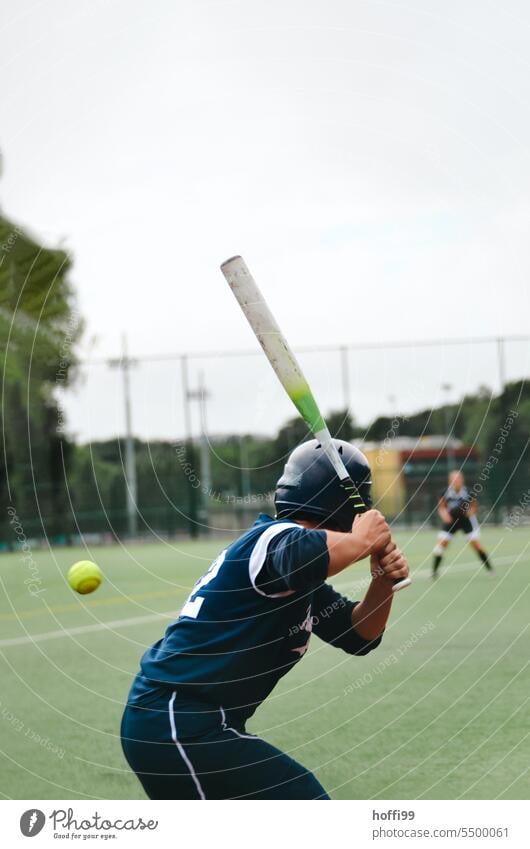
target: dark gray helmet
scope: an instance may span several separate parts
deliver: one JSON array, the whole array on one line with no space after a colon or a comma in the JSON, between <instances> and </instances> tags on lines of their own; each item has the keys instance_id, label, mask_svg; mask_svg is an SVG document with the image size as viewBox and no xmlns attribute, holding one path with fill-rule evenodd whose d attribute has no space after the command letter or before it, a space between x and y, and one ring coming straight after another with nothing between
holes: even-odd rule
<instances>
[{"instance_id":1,"label":"dark gray helmet","mask_svg":"<svg viewBox=\"0 0 530 849\"><path fill-rule=\"evenodd\" d=\"M281 477L276 485L275 500L277 518L297 518L316 522L324 528L346 532L351 530L355 514L362 511L355 508L345 489L342 487L335 471L319 442L313 439L300 445L290 454ZM361 451L347 441L333 439L351 478L367 508L371 507L371 472L367 459Z\"/></svg>"}]
</instances>

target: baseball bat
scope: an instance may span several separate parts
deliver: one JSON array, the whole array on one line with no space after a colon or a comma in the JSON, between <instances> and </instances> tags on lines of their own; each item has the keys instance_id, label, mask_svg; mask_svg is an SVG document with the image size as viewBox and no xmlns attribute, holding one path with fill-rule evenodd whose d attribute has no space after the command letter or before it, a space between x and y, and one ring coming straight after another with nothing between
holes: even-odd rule
<instances>
[{"instance_id":1,"label":"baseball bat","mask_svg":"<svg viewBox=\"0 0 530 849\"><path fill-rule=\"evenodd\" d=\"M350 477L342 459L332 439L331 435L307 381L294 354L290 348L245 262L241 256L233 256L221 265L221 270L278 378L284 389L315 437L320 443L335 471L343 488L352 502L357 513L364 512L366 507L360 494ZM393 591L400 590L412 584L409 577L394 582Z\"/></svg>"}]
</instances>

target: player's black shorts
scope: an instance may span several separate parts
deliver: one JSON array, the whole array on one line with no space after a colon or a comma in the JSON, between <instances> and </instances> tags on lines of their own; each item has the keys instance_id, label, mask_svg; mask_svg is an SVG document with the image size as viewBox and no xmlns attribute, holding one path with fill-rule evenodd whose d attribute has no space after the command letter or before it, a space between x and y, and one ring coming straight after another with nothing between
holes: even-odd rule
<instances>
[{"instance_id":1,"label":"player's black shorts","mask_svg":"<svg viewBox=\"0 0 530 849\"><path fill-rule=\"evenodd\" d=\"M247 733L244 727L232 727L222 708L180 697L169 689L159 688L140 705L126 705L121 726L122 747L127 761L138 777L149 799L175 800L194 799L329 799L327 793L312 773L286 754L260 738Z\"/></svg>"},{"instance_id":2,"label":"player's black shorts","mask_svg":"<svg viewBox=\"0 0 530 849\"><path fill-rule=\"evenodd\" d=\"M463 531L467 535L473 533L474 528L469 518L467 517L458 517L450 522L444 523L442 527L443 532L453 535L458 531Z\"/></svg>"}]
</instances>

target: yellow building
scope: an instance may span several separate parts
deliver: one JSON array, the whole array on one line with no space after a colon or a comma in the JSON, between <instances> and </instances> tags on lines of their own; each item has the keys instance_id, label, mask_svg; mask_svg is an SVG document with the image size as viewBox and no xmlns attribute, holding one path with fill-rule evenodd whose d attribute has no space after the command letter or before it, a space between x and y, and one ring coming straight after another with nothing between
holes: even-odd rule
<instances>
[{"instance_id":1,"label":"yellow building","mask_svg":"<svg viewBox=\"0 0 530 849\"><path fill-rule=\"evenodd\" d=\"M459 440L436 435L416 437L394 436L390 432L388 438L379 442L366 442L356 443L366 456L371 467L373 486L373 503L386 517L401 519L406 517L407 521L424 521L434 517L437 502L442 491L447 486L447 476L450 468L464 468L472 476L476 470L478 459L476 449L465 445Z\"/></svg>"},{"instance_id":2,"label":"yellow building","mask_svg":"<svg viewBox=\"0 0 530 849\"><path fill-rule=\"evenodd\" d=\"M389 446L384 442L367 442L357 445L366 456L370 465L372 473L372 491L373 503L384 515L395 516L402 510L406 499L406 488L402 470L401 452L393 445Z\"/></svg>"}]
</instances>

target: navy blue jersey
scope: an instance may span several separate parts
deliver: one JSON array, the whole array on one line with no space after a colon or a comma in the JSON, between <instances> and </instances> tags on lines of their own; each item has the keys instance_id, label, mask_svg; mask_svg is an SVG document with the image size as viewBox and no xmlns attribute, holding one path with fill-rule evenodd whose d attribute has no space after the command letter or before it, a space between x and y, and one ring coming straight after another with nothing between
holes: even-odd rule
<instances>
[{"instance_id":1,"label":"navy blue jersey","mask_svg":"<svg viewBox=\"0 0 530 849\"><path fill-rule=\"evenodd\" d=\"M472 498L468 490L465 486L462 486L458 492L451 486L449 486L442 496L445 502L448 511L453 519L461 519L466 517L472 500Z\"/></svg>"},{"instance_id":2,"label":"navy blue jersey","mask_svg":"<svg viewBox=\"0 0 530 849\"><path fill-rule=\"evenodd\" d=\"M293 522L273 519L262 514L252 527L222 552L194 587L177 620L169 626L163 638L154 644L142 657L140 671L131 690L128 703L140 703L156 687L165 686L178 690L180 697L201 700L231 713L231 721L245 721L272 690L280 678L292 668L306 652L311 632L352 654L365 654L380 643L380 638L371 642L364 640L352 627L351 615L355 604L338 593L326 582L329 560L325 531L306 529Z\"/></svg>"}]
</instances>

